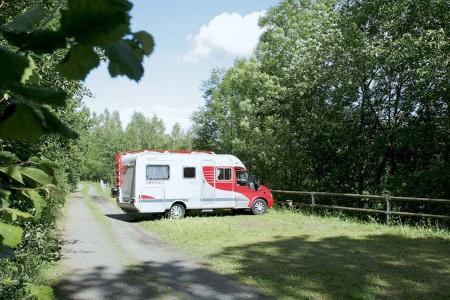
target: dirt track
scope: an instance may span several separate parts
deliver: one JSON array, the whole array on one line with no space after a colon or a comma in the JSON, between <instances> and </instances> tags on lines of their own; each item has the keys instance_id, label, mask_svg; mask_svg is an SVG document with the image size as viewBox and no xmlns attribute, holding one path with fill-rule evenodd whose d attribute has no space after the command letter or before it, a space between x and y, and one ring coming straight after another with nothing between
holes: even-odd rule
<instances>
[{"instance_id":1,"label":"dirt track","mask_svg":"<svg viewBox=\"0 0 450 300\"><path fill-rule=\"evenodd\" d=\"M56 286L56 294L59 299L261 299L265 298L253 289L237 283L226 276L215 273L206 269L177 250L161 241L158 237L140 228L137 223L133 223L128 216L123 214L115 205L104 198L96 195L91 188L89 197L83 197L80 192L73 193L69 202L64 221L63 265L67 276Z\"/></svg>"}]
</instances>

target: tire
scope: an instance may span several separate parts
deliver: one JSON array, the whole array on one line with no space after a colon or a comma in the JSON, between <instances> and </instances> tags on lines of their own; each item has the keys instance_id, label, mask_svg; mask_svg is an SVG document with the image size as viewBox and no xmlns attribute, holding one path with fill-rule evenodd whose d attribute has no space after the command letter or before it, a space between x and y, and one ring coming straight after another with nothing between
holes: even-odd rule
<instances>
[{"instance_id":1,"label":"tire","mask_svg":"<svg viewBox=\"0 0 450 300\"><path fill-rule=\"evenodd\" d=\"M184 218L186 210L184 206L183 205L179 203L176 203L171 206L171 207L167 212L166 214L167 218L172 219L180 219Z\"/></svg>"},{"instance_id":2,"label":"tire","mask_svg":"<svg viewBox=\"0 0 450 300\"><path fill-rule=\"evenodd\" d=\"M252 211L254 215L260 215L266 213L267 209L267 205L266 201L260 198L259 198L255 200L252 205Z\"/></svg>"}]
</instances>

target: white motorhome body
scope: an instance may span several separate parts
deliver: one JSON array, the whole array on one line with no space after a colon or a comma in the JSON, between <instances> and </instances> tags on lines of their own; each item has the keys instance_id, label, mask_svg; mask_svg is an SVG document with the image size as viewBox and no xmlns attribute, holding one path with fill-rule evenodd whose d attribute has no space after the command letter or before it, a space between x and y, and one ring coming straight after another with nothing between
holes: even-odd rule
<instances>
[{"instance_id":1,"label":"white motorhome body","mask_svg":"<svg viewBox=\"0 0 450 300\"><path fill-rule=\"evenodd\" d=\"M272 198L270 191L266 188L254 188L241 185L236 187L237 172L245 172L245 166L238 158L232 155L221 155L212 153L196 152L161 152L149 150L131 153L118 154L116 158L116 176L118 191L117 203L125 211L137 211L143 213L160 213L171 209L174 203L182 203L185 209L197 209L238 208L249 208L255 199L260 194L267 199ZM266 208L268 201L264 199Z\"/></svg>"}]
</instances>

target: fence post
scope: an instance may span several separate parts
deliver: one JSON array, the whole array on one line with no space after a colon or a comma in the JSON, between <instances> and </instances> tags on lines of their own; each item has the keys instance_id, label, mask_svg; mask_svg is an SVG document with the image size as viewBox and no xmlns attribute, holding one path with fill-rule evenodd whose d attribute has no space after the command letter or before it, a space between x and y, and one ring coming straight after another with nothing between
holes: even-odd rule
<instances>
[{"instance_id":1,"label":"fence post","mask_svg":"<svg viewBox=\"0 0 450 300\"><path fill-rule=\"evenodd\" d=\"M286 205L288 209L289 210L293 210L294 206L293 208L293 200L286 200Z\"/></svg>"},{"instance_id":2,"label":"fence post","mask_svg":"<svg viewBox=\"0 0 450 300\"><path fill-rule=\"evenodd\" d=\"M387 197L386 198L386 221L389 226L390 222L390 217L391 207L391 203L389 199L391 198Z\"/></svg>"},{"instance_id":3,"label":"fence post","mask_svg":"<svg viewBox=\"0 0 450 300\"><path fill-rule=\"evenodd\" d=\"M316 203L315 202L315 195L313 192L311 195L311 203L312 207L314 207Z\"/></svg>"}]
</instances>

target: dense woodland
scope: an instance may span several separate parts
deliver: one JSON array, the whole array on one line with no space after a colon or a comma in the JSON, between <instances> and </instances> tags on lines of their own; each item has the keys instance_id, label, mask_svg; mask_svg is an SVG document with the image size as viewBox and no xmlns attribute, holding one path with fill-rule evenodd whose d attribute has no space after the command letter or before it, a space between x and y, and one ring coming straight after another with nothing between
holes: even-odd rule
<instances>
[{"instance_id":1,"label":"dense woodland","mask_svg":"<svg viewBox=\"0 0 450 300\"><path fill-rule=\"evenodd\" d=\"M88 110L85 109L81 112L88 117L89 126L81 135L77 146L77 150L81 159L78 169L78 173L81 179L96 181L101 180L111 183L115 183L115 162L114 157L117 153L126 151L144 149L173 149L177 150L186 149L191 149L191 132L182 130L179 124L175 123L168 134L164 122L155 115L151 118L145 117L142 113L136 112L132 115L131 120L127 125L122 124L118 111L110 113L109 111L99 114L94 113L90 114Z\"/></svg>"},{"instance_id":2,"label":"dense woodland","mask_svg":"<svg viewBox=\"0 0 450 300\"><path fill-rule=\"evenodd\" d=\"M44 0L42 5L30 0L0 1L0 196L0 298L14 299L49 291L37 283L38 274L48 261L58 260L60 243L54 224L66 195L81 179L114 181L114 153L121 151L152 148L163 149L195 149L234 154L269 187L279 189L366 193L450 198L450 0L351 0L283 0L259 20L264 32L251 58L237 60L232 68L213 70L202 86L204 105L192 116L193 128L184 132L177 123L170 131L157 116L149 118L139 113L134 114L129 124L122 124L117 112L92 113L83 106L83 99L94 101L82 84L85 76L103 60L109 61L108 70L112 77L123 75L138 81L143 75L142 60L153 50L153 41L149 33L129 31L131 3L125 0L96 0L92 6L78 6L83 0ZM424 207L425 212L448 213L448 206Z\"/></svg>"},{"instance_id":3,"label":"dense woodland","mask_svg":"<svg viewBox=\"0 0 450 300\"><path fill-rule=\"evenodd\" d=\"M209 149L218 152L235 154L269 186L280 189L368 193L450 198L450 0L350 1L292 1L283 2L269 11L260 21L260 25L265 29L253 57L248 60L238 60L229 70L215 70L203 86L203 93L206 103L193 117L194 148Z\"/></svg>"}]
</instances>

